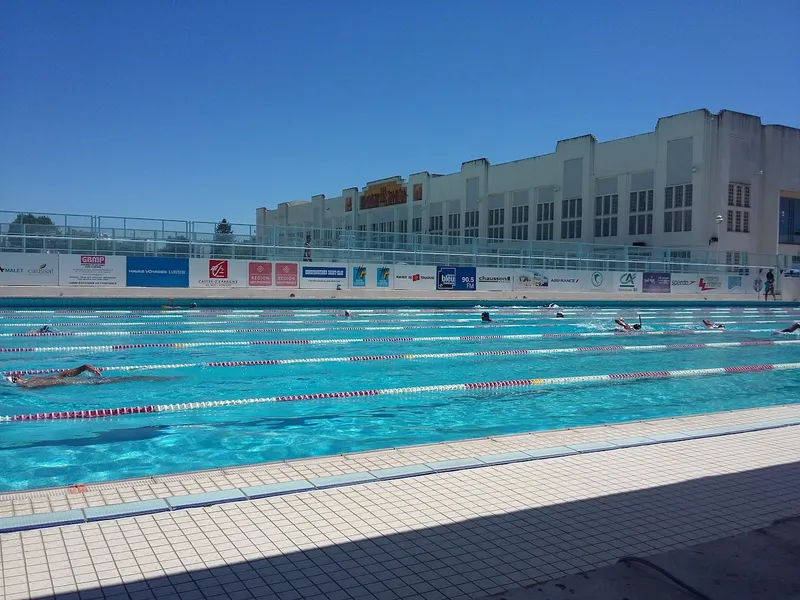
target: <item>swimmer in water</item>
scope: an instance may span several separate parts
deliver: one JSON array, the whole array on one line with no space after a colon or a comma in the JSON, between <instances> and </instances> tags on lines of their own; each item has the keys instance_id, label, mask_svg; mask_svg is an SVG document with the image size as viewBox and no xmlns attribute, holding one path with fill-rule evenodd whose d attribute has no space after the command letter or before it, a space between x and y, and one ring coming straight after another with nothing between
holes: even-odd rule
<instances>
[{"instance_id":1,"label":"swimmer in water","mask_svg":"<svg viewBox=\"0 0 800 600\"><path fill-rule=\"evenodd\" d=\"M32 330L27 333L32 334L37 334L41 335L48 334L52 334L57 333L49 325L45 325L37 329Z\"/></svg>"},{"instance_id":2,"label":"swimmer in water","mask_svg":"<svg viewBox=\"0 0 800 600\"><path fill-rule=\"evenodd\" d=\"M622 328L624 331L641 330L641 324L635 324L631 326L625 322L622 318L615 319L615 324Z\"/></svg>"},{"instance_id":3,"label":"swimmer in water","mask_svg":"<svg viewBox=\"0 0 800 600\"><path fill-rule=\"evenodd\" d=\"M79 384L104 384L134 381L162 381L170 377L142 376L124 376L107 378L103 377L99 369L91 365L86 364L73 369L69 369L53 375L31 377L27 378L21 375L10 375L5 377L9 382L23 388L37 388ZM91 372L95 376L90 379L75 379L84 372Z\"/></svg>"},{"instance_id":4,"label":"swimmer in water","mask_svg":"<svg viewBox=\"0 0 800 600\"><path fill-rule=\"evenodd\" d=\"M707 329L725 329L725 325L721 324L717 324L710 321L711 320L703 319L703 321L702 321L704 325Z\"/></svg>"},{"instance_id":5,"label":"swimmer in water","mask_svg":"<svg viewBox=\"0 0 800 600\"><path fill-rule=\"evenodd\" d=\"M493 322L493 320L490 316L489 312L483 312L481 315L481 321L484 322Z\"/></svg>"},{"instance_id":6,"label":"swimmer in water","mask_svg":"<svg viewBox=\"0 0 800 600\"><path fill-rule=\"evenodd\" d=\"M347 318L353 317L353 315L349 310L345 310L344 313L344 317Z\"/></svg>"},{"instance_id":7,"label":"swimmer in water","mask_svg":"<svg viewBox=\"0 0 800 600\"><path fill-rule=\"evenodd\" d=\"M558 312L555 314L555 318L564 318L564 314L562 312Z\"/></svg>"},{"instance_id":8,"label":"swimmer in water","mask_svg":"<svg viewBox=\"0 0 800 600\"><path fill-rule=\"evenodd\" d=\"M796 322L791 326L781 330L775 333L792 333L800 329L800 322Z\"/></svg>"}]
</instances>

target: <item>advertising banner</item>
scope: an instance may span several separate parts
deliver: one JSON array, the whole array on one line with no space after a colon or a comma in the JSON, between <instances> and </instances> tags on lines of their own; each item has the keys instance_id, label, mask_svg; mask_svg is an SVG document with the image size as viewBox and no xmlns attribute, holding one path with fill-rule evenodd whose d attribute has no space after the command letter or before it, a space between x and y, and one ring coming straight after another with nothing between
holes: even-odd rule
<instances>
[{"instance_id":1,"label":"advertising banner","mask_svg":"<svg viewBox=\"0 0 800 600\"><path fill-rule=\"evenodd\" d=\"M642 280L642 293L671 293L671 274L661 272L657 273L653 272L644 272Z\"/></svg>"},{"instance_id":2,"label":"advertising banner","mask_svg":"<svg viewBox=\"0 0 800 600\"><path fill-rule=\"evenodd\" d=\"M436 289L441 290L464 291L476 291L476 267L460 267L438 266L436 273Z\"/></svg>"},{"instance_id":3,"label":"advertising banner","mask_svg":"<svg viewBox=\"0 0 800 600\"><path fill-rule=\"evenodd\" d=\"M262 262L250 261L248 264L248 286L253 287L272 287L273 283L273 274L272 263L268 262Z\"/></svg>"},{"instance_id":4,"label":"advertising banner","mask_svg":"<svg viewBox=\"0 0 800 600\"><path fill-rule=\"evenodd\" d=\"M546 274L542 270L526 269L515 269L513 277L513 288L516 290L530 290L540 288L545 288L549 289L549 280Z\"/></svg>"},{"instance_id":5,"label":"advertising banner","mask_svg":"<svg viewBox=\"0 0 800 600\"><path fill-rule=\"evenodd\" d=\"M548 271L548 290L555 291L569 292L573 293L582 291L585 286L585 282L591 272L585 271Z\"/></svg>"},{"instance_id":6,"label":"advertising banner","mask_svg":"<svg viewBox=\"0 0 800 600\"><path fill-rule=\"evenodd\" d=\"M352 289L357 289L361 288L368 289L390 289L393 282L392 272L394 267L365 264L351 264L349 268L351 278L350 285Z\"/></svg>"},{"instance_id":7,"label":"advertising banner","mask_svg":"<svg viewBox=\"0 0 800 600\"><path fill-rule=\"evenodd\" d=\"M595 291L597 292L612 291L611 287L613 282L612 274L608 272L592 271L587 271L583 277L581 285L583 291Z\"/></svg>"},{"instance_id":8,"label":"advertising banner","mask_svg":"<svg viewBox=\"0 0 800 600\"><path fill-rule=\"evenodd\" d=\"M632 272L609 272L608 274L611 279L612 288L611 291L619 293L640 293L642 290L641 286L642 282L642 273Z\"/></svg>"},{"instance_id":9,"label":"advertising banner","mask_svg":"<svg viewBox=\"0 0 800 600\"><path fill-rule=\"evenodd\" d=\"M694 273L671 273L671 293L678 294L691 294L700 292L700 278L698 274Z\"/></svg>"},{"instance_id":10,"label":"advertising banner","mask_svg":"<svg viewBox=\"0 0 800 600\"><path fill-rule=\"evenodd\" d=\"M337 285L346 290L348 286L348 280L347 273L348 269L346 265L325 265L313 266L303 265L301 275L300 284L300 288L307 289L337 289Z\"/></svg>"},{"instance_id":11,"label":"advertising banner","mask_svg":"<svg viewBox=\"0 0 800 600\"><path fill-rule=\"evenodd\" d=\"M60 286L126 286L126 257L120 256L90 255L69 255L65 254L59 256L58 278Z\"/></svg>"},{"instance_id":12,"label":"advertising banner","mask_svg":"<svg viewBox=\"0 0 800 600\"><path fill-rule=\"evenodd\" d=\"M220 259L211 259L191 258L189 262L189 286L195 288L233 288L248 287L248 262L244 260Z\"/></svg>"},{"instance_id":13,"label":"advertising banner","mask_svg":"<svg viewBox=\"0 0 800 600\"><path fill-rule=\"evenodd\" d=\"M58 255L42 253L0 253L0 286L7 285L34 285L55 286L59 285L58 276Z\"/></svg>"},{"instance_id":14,"label":"advertising banner","mask_svg":"<svg viewBox=\"0 0 800 600\"><path fill-rule=\"evenodd\" d=\"M514 273L513 269L492 268L477 267L477 291L509 291L513 289L514 277Z\"/></svg>"},{"instance_id":15,"label":"advertising banner","mask_svg":"<svg viewBox=\"0 0 800 600\"><path fill-rule=\"evenodd\" d=\"M274 268L275 275L274 278L274 283L275 287L284 288L298 288L299 284L299 271L297 263L276 262Z\"/></svg>"},{"instance_id":16,"label":"advertising banner","mask_svg":"<svg viewBox=\"0 0 800 600\"><path fill-rule=\"evenodd\" d=\"M127 257L127 287L171 287L184 288L189 287L189 259L183 258L151 257Z\"/></svg>"},{"instance_id":17,"label":"advertising banner","mask_svg":"<svg viewBox=\"0 0 800 600\"><path fill-rule=\"evenodd\" d=\"M436 289L436 268L432 266L396 265L394 271L393 288L401 290L428 290L432 291Z\"/></svg>"}]
</instances>

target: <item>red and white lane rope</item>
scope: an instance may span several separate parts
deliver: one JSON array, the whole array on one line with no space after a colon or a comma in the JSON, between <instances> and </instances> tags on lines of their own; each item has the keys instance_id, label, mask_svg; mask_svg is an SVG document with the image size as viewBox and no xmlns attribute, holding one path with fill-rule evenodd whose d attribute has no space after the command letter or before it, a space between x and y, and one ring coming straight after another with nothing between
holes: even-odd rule
<instances>
[{"instance_id":1,"label":"red and white lane rope","mask_svg":"<svg viewBox=\"0 0 800 600\"><path fill-rule=\"evenodd\" d=\"M231 400L201 401L197 402L95 409L0 416L0 422L21 421L102 418L138 414L174 412L213 408L250 405L281 402L347 398L386 395L400 395L448 391L565 385L581 383L602 383L612 381L643 379L659 379L732 374L752 373L779 370L800 370L800 363L782 363L668 371L652 371L632 373L621 373L554 378L520 379L485 382L477 382L363 390L290 395Z\"/></svg>"},{"instance_id":2,"label":"red and white lane rope","mask_svg":"<svg viewBox=\"0 0 800 600\"><path fill-rule=\"evenodd\" d=\"M243 367L322 363L366 362L377 361L435 359L450 359L474 357L532 355L575 354L629 352L646 352L711 348L724 348L778 345L800 345L800 340L778 341L777 340L682 344L664 344L637 346L592 346L561 348L475 351L471 352L351 356L347 357L313 357L303 358L251 360L247 361L235 360L208 362L153 364L141 365L123 365L99 367L101 372L128 372L132 371L216 367ZM32 369L7 371L2 375L46 375L60 372L64 369Z\"/></svg>"},{"instance_id":3,"label":"red and white lane rope","mask_svg":"<svg viewBox=\"0 0 800 600\"><path fill-rule=\"evenodd\" d=\"M226 341L210 342L158 343L81 346L27 347L17 348L0 348L0 353L51 352L81 352L92 351L101 352L150 348L163 348L186 349L204 347L271 345L340 345L356 343L430 342L451 341L510 340L588 338L614 336L675 335L684 335L726 333L726 330L669 330L665 331L624 331L602 332L487 335L445 336L415 337L365 338L277 340ZM760 329L756 330L737 330L736 333L757 333L772 332L772 330Z\"/></svg>"}]
</instances>

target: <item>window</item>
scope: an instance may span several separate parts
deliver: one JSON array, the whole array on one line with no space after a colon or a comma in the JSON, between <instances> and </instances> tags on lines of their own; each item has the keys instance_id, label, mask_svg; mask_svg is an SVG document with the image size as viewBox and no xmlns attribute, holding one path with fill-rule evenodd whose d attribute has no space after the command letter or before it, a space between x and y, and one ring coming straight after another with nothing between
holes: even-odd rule
<instances>
[{"instance_id":1,"label":"window","mask_svg":"<svg viewBox=\"0 0 800 600\"><path fill-rule=\"evenodd\" d=\"M643 235L650 235L653 231L653 208L654 190L642 190L630 192L629 233L630 236Z\"/></svg>"},{"instance_id":2,"label":"window","mask_svg":"<svg viewBox=\"0 0 800 600\"><path fill-rule=\"evenodd\" d=\"M408 243L408 221L405 219L398 221L398 233L400 234L398 237L398 242L402 244Z\"/></svg>"},{"instance_id":3,"label":"window","mask_svg":"<svg viewBox=\"0 0 800 600\"><path fill-rule=\"evenodd\" d=\"M779 243L784 244L800 244L800 198L793 198L781 196L779 206Z\"/></svg>"},{"instance_id":4,"label":"window","mask_svg":"<svg viewBox=\"0 0 800 600\"><path fill-rule=\"evenodd\" d=\"M537 223L536 228L536 240L543 241L548 241L553 240L554 202L546 202L544 203L537 204L536 215L536 219Z\"/></svg>"},{"instance_id":5,"label":"window","mask_svg":"<svg viewBox=\"0 0 800 600\"><path fill-rule=\"evenodd\" d=\"M749 275L749 269L744 266L747 264L747 253L735 251L734 252L728 251L726 254L726 263L728 266L728 272L735 273L742 275Z\"/></svg>"},{"instance_id":6,"label":"window","mask_svg":"<svg viewBox=\"0 0 800 600\"><path fill-rule=\"evenodd\" d=\"M380 247L385 248L391 248L393 244L394 238L394 221L388 222L383 222L379 224L380 240Z\"/></svg>"},{"instance_id":7,"label":"window","mask_svg":"<svg viewBox=\"0 0 800 600\"><path fill-rule=\"evenodd\" d=\"M461 214L458 213L448 215L448 234L449 238L448 243L450 245L458 245L460 242L460 228Z\"/></svg>"},{"instance_id":8,"label":"window","mask_svg":"<svg viewBox=\"0 0 800 600\"><path fill-rule=\"evenodd\" d=\"M665 188L664 213L664 232L686 232L691 231L692 223L693 187L691 183L690 184L671 186Z\"/></svg>"},{"instance_id":9,"label":"window","mask_svg":"<svg viewBox=\"0 0 800 600\"><path fill-rule=\"evenodd\" d=\"M561 232L561 239L578 239L582 237L582 198L562 199Z\"/></svg>"},{"instance_id":10,"label":"window","mask_svg":"<svg viewBox=\"0 0 800 600\"><path fill-rule=\"evenodd\" d=\"M503 241L504 237L504 208L497 208L495 209L490 209L489 211L488 233L489 243L499 243Z\"/></svg>"},{"instance_id":11,"label":"window","mask_svg":"<svg viewBox=\"0 0 800 600\"><path fill-rule=\"evenodd\" d=\"M512 240L527 240L529 237L528 229L529 215L529 206L526 205L512 207Z\"/></svg>"},{"instance_id":12,"label":"window","mask_svg":"<svg viewBox=\"0 0 800 600\"><path fill-rule=\"evenodd\" d=\"M749 233L750 229L749 225L750 191L750 185L734 183L730 183L728 189L728 206L733 208L729 208L727 212L727 231L732 232Z\"/></svg>"},{"instance_id":13,"label":"window","mask_svg":"<svg viewBox=\"0 0 800 600\"><path fill-rule=\"evenodd\" d=\"M473 238L479 238L479 211L475 211L470 211L465 213L465 225L464 232L465 242L469 242Z\"/></svg>"},{"instance_id":14,"label":"window","mask_svg":"<svg viewBox=\"0 0 800 600\"><path fill-rule=\"evenodd\" d=\"M598 196L595 199L595 237L612 237L617 235L618 205L618 194Z\"/></svg>"},{"instance_id":15,"label":"window","mask_svg":"<svg viewBox=\"0 0 800 600\"><path fill-rule=\"evenodd\" d=\"M443 223L443 216L439 215L430 217L429 233L430 239L430 243L434 245L442 245Z\"/></svg>"},{"instance_id":16,"label":"window","mask_svg":"<svg viewBox=\"0 0 800 600\"><path fill-rule=\"evenodd\" d=\"M671 270L674 272L684 272L690 270L685 266L691 264L691 251L681 251L671 250L668 254L668 261L671 265Z\"/></svg>"},{"instance_id":17,"label":"window","mask_svg":"<svg viewBox=\"0 0 800 600\"><path fill-rule=\"evenodd\" d=\"M412 220L412 233L416 234L420 234L422 231L422 217L414 217Z\"/></svg>"}]
</instances>

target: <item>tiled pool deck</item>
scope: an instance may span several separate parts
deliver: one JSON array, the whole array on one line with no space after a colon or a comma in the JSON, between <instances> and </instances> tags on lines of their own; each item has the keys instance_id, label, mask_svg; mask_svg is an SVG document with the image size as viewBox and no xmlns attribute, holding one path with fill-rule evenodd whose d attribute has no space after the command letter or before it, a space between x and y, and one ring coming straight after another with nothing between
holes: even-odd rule
<instances>
[{"instance_id":1,"label":"tiled pool deck","mask_svg":"<svg viewBox=\"0 0 800 600\"><path fill-rule=\"evenodd\" d=\"M800 425L800 404L777 407L457 442L86 486L85 492L56 489L0 496L0 527L24 522L10 519L38 513L39 519L79 523L54 527L29 521L27 531L0 533L0 597L11 599L65 594L63 598L317 598L443 598L476 597L612 563L621 556L650 554L743 532L800 512ZM128 512L161 512L117 519L122 503L152 501L126 507ZM256 487L294 481L284 489ZM203 492L217 492L209 497L191 497ZM285 493L254 499L245 496Z\"/></svg>"}]
</instances>

